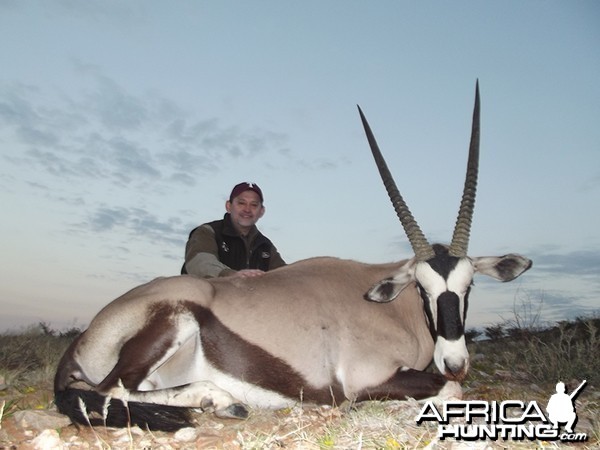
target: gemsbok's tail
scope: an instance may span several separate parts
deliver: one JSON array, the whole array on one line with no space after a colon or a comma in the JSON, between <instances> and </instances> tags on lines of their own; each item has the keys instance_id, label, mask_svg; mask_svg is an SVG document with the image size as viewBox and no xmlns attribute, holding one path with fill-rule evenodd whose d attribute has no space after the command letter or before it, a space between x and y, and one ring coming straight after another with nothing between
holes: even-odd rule
<instances>
[{"instance_id":1,"label":"gemsbok's tail","mask_svg":"<svg viewBox=\"0 0 600 450\"><path fill-rule=\"evenodd\" d=\"M148 403L132 402L125 403L120 400L112 399L108 402L106 396L90 390L68 388L64 390L55 391L55 403L59 412L69 417L73 423L86 425L94 427L124 427L137 425L141 428L156 431L175 431L182 428L194 426L192 422L192 417L190 408L160 405Z\"/></svg>"}]
</instances>

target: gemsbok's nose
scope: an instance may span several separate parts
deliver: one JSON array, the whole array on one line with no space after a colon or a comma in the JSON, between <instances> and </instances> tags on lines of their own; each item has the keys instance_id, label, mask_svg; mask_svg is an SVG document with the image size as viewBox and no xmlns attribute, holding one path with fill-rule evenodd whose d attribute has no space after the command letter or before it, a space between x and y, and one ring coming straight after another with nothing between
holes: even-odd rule
<instances>
[{"instance_id":1,"label":"gemsbok's nose","mask_svg":"<svg viewBox=\"0 0 600 450\"><path fill-rule=\"evenodd\" d=\"M444 369L445 367L444 375L446 379L454 381L461 381L465 378L468 371L469 363L468 359L464 359L459 361L450 361L447 357L444 361Z\"/></svg>"}]
</instances>

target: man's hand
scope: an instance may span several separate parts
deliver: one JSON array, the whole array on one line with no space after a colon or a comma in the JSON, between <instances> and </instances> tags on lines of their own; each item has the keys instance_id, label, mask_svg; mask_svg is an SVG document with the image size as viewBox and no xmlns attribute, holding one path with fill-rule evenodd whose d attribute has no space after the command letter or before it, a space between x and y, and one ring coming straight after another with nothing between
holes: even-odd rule
<instances>
[{"instance_id":1,"label":"man's hand","mask_svg":"<svg viewBox=\"0 0 600 450\"><path fill-rule=\"evenodd\" d=\"M266 272L256 269L245 269L237 272L232 276L234 276L244 278L248 278L261 276L265 274Z\"/></svg>"}]
</instances>

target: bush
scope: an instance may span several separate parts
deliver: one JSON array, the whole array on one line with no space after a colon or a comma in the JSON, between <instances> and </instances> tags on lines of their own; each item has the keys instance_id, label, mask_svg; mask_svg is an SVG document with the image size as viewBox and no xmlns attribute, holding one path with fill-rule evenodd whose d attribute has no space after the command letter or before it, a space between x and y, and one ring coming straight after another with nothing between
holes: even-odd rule
<instances>
[{"instance_id":1,"label":"bush","mask_svg":"<svg viewBox=\"0 0 600 450\"><path fill-rule=\"evenodd\" d=\"M600 326L600 319L591 318L587 319L579 318L574 323L563 322L551 329L533 335L522 349L521 362L513 361L530 375L532 380L539 382L555 382L559 380L582 379L587 379L589 384L600 386L600 364L597 356L600 352L600 339L598 333Z\"/></svg>"},{"instance_id":2,"label":"bush","mask_svg":"<svg viewBox=\"0 0 600 450\"><path fill-rule=\"evenodd\" d=\"M41 323L19 334L11 333L0 334L0 374L5 379L5 383L15 386L28 385L32 383L47 383L52 381L57 364L62 355L68 346L81 331L72 329L64 333L60 333L50 329L45 323Z\"/></svg>"}]
</instances>

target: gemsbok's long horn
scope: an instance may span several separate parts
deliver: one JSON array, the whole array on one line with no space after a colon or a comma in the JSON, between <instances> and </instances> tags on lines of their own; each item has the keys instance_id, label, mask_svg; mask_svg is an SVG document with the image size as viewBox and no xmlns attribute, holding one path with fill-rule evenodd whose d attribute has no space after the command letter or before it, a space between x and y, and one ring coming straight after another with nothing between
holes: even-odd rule
<instances>
[{"instance_id":1,"label":"gemsbok's long horn","mask_svg":"<svg viewBox=\"0 0 600 450\"><path fill-rule=\"evenodd\" d=\"M467 256L468 245L475 201L478 175L479 152L480 136L480 107L479 84L477 80L476 86L475 103L473 112L472 127L467 170L462 199L449 250L450 255L456 257L462 257Z\"/></svg>"},{"instance_id":2,"label":"gemsbok's long horn","mask_svg":"<svg viewBox=\"0 0 600 450\"><path fill-rule=\"evenodd\" d=\"M391 201L414 251L417 261L425 261L435 256L433 249L425 237L401 195L396 185L385 161L380 151L377 143L369 125L359 105L358 108L364 129L374 158L384 185Z\"/></svg>"}]
</instances>

